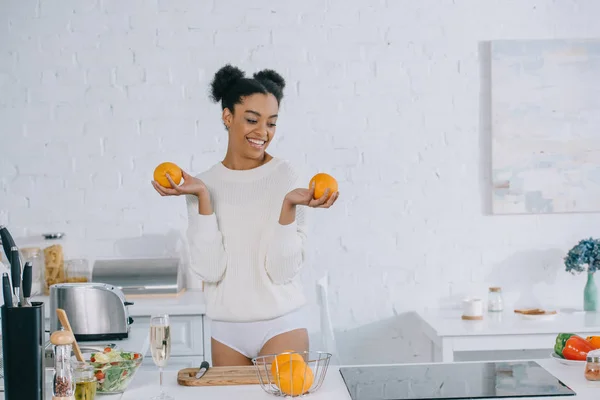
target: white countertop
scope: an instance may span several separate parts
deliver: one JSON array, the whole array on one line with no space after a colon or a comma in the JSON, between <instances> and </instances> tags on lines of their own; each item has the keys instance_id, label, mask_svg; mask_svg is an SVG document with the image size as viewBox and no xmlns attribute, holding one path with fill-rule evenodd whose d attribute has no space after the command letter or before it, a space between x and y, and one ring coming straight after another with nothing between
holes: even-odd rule
<instances>
[{"instance_id":1,"label":"white countertop","mask_svg":"<svg viewBox=\"0 0 600 400\"><path fill-rule=\"evenodd\" d=\"M176 381L176 372L168 370L165 374L165 386L169 394L177 400L213 399L228 400L271 400L275 397L264 392L259 385L196 387L187 387L179 386ZM566 366L552 359L541 359L536 361L578 394L574 397L578 399L595 399L600 395L600 382L590 382L585 379L583 373L584 365ZM149 399L158 392L158 380L159 376L158 369L155 373L139 371L127 391L119 397L114 397L115 400L132 400ZM351 400L338 368L334 366L330 366L325 380L322 387L316 392L306 398L317 400ZM563 397L538 397L534 398L520 398L520 400L528 399L537 400L551 399L555 400Z\"/></svg>"},{"instance_id":2,"label":"white countertop","mask_svg":"<svg viewBox=\"0 0 600 400\"><path fill-rule=\"evenodd\" d=\"M199 290L188 290L175 297L167 297L151 296L140 298L128 298L127 301L133 302L133 305L128 306L129 314L133 317L149 316L153 314L164 312L170 315L204 315L206 312L206 306L203 292ZM41 301L45 303L45 317L49 318L49 296L37 296L32 298L32 301Z\"/></svg>"},{"instance_id":3,"label":"white countertop","mask_svg":"<svg viewBox=\"0 0 600 400\"><path fill-rule=\"evenodd\" d=\"M539 317L518 315L512 310L506 310L500 313L485 313L483 320L461 320L461 310L437 310L417 313L421 318L435 333L439 337L500 335L553 334L562 332L579 333L600 333L600 313L579 311L559 311L556 315Z\"/></svg>"}]
</instances>

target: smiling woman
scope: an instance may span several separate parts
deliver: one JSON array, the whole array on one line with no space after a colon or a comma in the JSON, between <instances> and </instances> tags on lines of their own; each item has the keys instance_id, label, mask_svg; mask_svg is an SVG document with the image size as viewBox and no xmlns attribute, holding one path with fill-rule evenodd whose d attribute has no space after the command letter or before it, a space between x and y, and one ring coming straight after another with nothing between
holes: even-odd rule
<instances>
[{"instance_id":1,"label":"smiling woman","mask_svg":"<svg viewBox=\"0 0 600 400\"><path fill-rule=\"evenodd\" d=\"M254 74L254 78L245 78L243 72L237 68L227 65L217 72L212 83L212 92L211 96L214 101L221 101L223 112L222 118L226 128L229 132L229 144L224 163L226 167L234 169L246 169L245 165L257 160L268 162L272 157L264 152L274 136L278 114L279 105L283 96L285 81L279 74L271 70L265 70Z\"/></svg>"},{"instance_id":2,"label":"smiling woman","mask_svg":"<svg viewBox=\"0 0 600 400\"><path fill-rule=\"evenodd\" d=\"M177 186L167 174L171 188L166 188L153 181L154 188L163 196L186 195L188 211L188 236L191 258L191 267L204 281L208 316L211 322L213 366L249 365L253 357L290 351L307 351L309 346L303 292L298 277L304 263L306 234L305 207L330 208L340 195L326 191L319 199L314 199L315 186L307 188L308 182L300 182L297 171L286 161L265 152L275 135L277 119L286 81L273 70L263 70L248 78L236 67L227 64L217 72L211 84L211 99L222 104L222 120L228 132L228 146L224 159L206 171L194 177L182 171L183 183Z\"/></svg>"}]
</instances>

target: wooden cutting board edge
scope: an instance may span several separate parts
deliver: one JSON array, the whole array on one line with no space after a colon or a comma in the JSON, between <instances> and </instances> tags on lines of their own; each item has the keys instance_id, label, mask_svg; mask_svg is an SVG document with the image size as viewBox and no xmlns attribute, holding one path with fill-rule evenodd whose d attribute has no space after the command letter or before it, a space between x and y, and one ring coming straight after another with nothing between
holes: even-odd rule
<instances>
[{"instance_id":1,"label":"wooden cutting board edge","mask_svg":"<svg viewBox=\"0 0 600 400\"><path fill-rule=\"evenodd\" d=\"M260 384L256 367L252 366L241 366L237 367L210 367L204 376L199 379L195 379L195 375L198 371L198 368L186 368L178 371L177 378L178 385L195 387L208 386L222 386L245 385L256 385ZM263 375L263 379L267 382L266 371Z\"/></svg>"}]
</instances>

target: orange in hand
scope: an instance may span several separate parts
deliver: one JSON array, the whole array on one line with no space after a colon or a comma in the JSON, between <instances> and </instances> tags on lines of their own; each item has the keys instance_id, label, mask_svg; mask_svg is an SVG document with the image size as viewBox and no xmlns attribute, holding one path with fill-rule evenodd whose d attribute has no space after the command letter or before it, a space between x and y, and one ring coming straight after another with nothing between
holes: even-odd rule
<instances>
[{"instance_id":1,"label":"orange in hand","mask_svg":"<svg viewBox=\"0 0 600 400\"><path fill-rule=\"evenodd\" d=\"M286 362L279 367L279 372L275 377L275 383L284 394L291 396L298 396L304 394L311 389L314 381L314 374L310 367L304 361L292 360L293 361Z\"/></svg>"},{"instance_id":2,"label":"orange in hand","mask_svg":"<svg viewBox=\"0 0 600 400\"><path fill-rule=\"evenodd\" d=\"M167 172L171 178L177 186L181 182L182 176L182 169L175 164L171 162L165 162L160 164L155 168L154 173L154 179L157 183L166 188L171 188L171 185L166 176Z\"/></svg>"},{"instance_id":3,"label":"orange in hand","mask_svg":"<svg viewBox=\"0 0 600 400\"><path fill-rule=\"evenodd\" d=\"M309 188L315 183L314 199L318 199L324 195L327 188L331 189L330 190L327 198L329 198L333 193L338 191L338 184L335 178L328 174L324 173L317 173L311 180L309 184Z\"/></svg>"}]
</instances>

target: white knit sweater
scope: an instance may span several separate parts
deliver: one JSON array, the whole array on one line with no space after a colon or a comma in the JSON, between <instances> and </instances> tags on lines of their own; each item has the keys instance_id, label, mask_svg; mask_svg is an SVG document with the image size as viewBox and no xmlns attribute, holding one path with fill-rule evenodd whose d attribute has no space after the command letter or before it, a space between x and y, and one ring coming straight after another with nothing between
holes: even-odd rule
<instances>
[{"instance_id":1,"label":"white knit sweater","mask_svg":"<svg viewBox=\"0 0 600 400\"><path fill-rule=\"evenodd\" d=\"M308 187L308 182L300 181L298 175L288 162L276 157L261 166L250 170L232 170L219 163L197 176L205 183L209 191L214 212L208 216L199 214L197 196L186 196L188 212L188 237L191 259L191 267L204 282L205 297L207 302L207 316L213 320L242 322L272 319L294 310L305 304L306 300L297 278L304 261L304 246L306 237L305 206L297 206L296 221L288 225L280 225L279 220L282 203L286 194L297 187Z\"/></svg>"}]
</instances>

